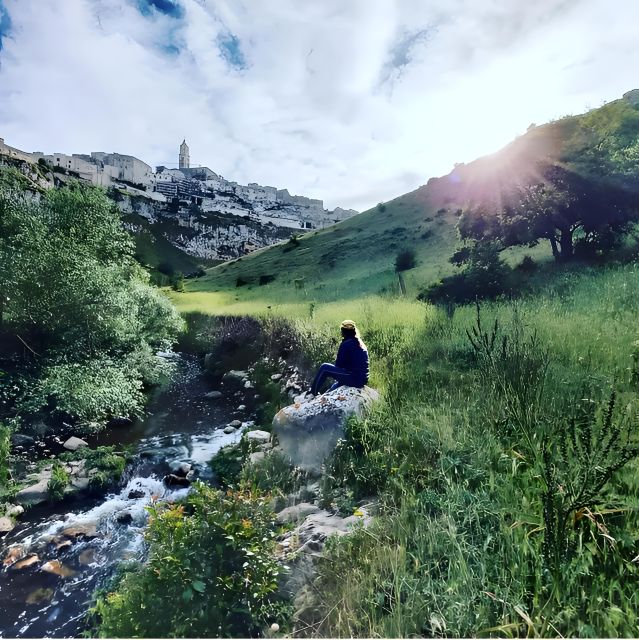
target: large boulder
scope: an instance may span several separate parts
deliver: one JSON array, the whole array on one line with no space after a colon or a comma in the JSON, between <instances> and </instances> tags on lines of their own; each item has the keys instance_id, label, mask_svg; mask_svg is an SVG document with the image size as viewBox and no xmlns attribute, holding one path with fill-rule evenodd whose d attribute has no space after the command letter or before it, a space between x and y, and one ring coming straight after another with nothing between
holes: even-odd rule
<instances>
[{"instance_id":1,"label":"large boulder","mask_svg":"<svg viewBox=\"0 0 639 640\"><path fill-rule=\"evenodd\" d=\"M305 402L299 402L284 408L277 413L273 420L273 429L279 441L279 448L290 458L292 463L311 474L320 474L322 464L333 450L338 440L344 437L344 429L347 419L353 415L362 417L379 397L378 391L368 387L360 388L343 386Z\"/></svg>"}]
</instances>

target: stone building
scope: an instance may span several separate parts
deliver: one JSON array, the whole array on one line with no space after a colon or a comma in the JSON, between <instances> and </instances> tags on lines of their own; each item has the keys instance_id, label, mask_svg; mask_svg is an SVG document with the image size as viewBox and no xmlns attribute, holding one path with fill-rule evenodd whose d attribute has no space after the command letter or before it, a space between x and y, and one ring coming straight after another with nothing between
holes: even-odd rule
<instances>
[{"instance_id":1,"label":"stone building","mask_svg":"<svg viewBox=\"0 0 639 640\"><path fill-rule=\"evenodd\" d=\"M190 163L189 148L184 139L182 144L180 145L179 158L179 169L186 169L190 168Z\"/></svg>"}]
</instances>

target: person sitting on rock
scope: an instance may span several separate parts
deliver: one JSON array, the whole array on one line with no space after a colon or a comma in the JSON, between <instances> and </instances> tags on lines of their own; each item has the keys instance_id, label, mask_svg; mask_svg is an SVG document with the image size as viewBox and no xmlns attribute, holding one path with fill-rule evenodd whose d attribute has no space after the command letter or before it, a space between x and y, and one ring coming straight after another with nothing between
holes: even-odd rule
<instances>
[{"instance_id":1,"label":"person sitting on rock","mask_svg":"<svg viewBox=\"0 0 639 640\"><path fill-rule=\"evenodd\" d=\"M311 389L311 394L316 396L328 376L336 381L327 391L331 391L342 385L361 388L367 384L369 375L369 359L367 347L360 338L359 332L354 322L350 320L344 320L340 327L342 339L335 364L323 363L319 368Z\"/></svg>"}]
</instances>

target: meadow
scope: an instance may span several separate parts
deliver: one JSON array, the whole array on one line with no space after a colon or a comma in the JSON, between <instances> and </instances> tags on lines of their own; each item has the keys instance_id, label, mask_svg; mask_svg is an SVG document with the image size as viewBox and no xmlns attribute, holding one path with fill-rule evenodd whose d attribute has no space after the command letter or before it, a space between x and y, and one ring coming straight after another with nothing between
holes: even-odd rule
<instances>
[{"instance_id":1,"label":"meadow","mask_svg":"<svg viewBox=\"0 0 639 640\"><path fill-rule=\"evenodd\" d=\"M639 265L631 263L617 266L565 268L520 299L457 307L452 317L437 307L394 295L366 295L345 301L258 303L217 300L216 314L243 313L259 316L267 327L269 317L284 317L301 336L313 337L315 360L329 358L338 323L345 316L357 320L372 356L371 385L381 389L384 401L366 420L349 422L347 436L335 452L322 483L322 503L347 514L375 497L380 512L373 526L333 542L320 565L313 602L298 612L291 628L297 636L360 637L450 636L530 636L631 637L637 631L637 546L639 538L636 425L639 372ZM195 294L173 294L182 311L197 309Z\"/></svg>"}]
</instances>

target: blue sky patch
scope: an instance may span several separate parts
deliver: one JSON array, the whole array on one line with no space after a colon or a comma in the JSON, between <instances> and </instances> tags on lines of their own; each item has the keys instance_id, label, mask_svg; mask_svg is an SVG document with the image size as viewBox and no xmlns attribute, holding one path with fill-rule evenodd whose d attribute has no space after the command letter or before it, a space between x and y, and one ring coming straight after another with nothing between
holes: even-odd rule
<instances>
[{"instance_id":1,"label":"blue sky patch","mask_svg":"<svg viewBox=\"0 0 639 640\"><path fill-rule=\"evenodd\" d=\"M246 59L242 50L240 41L238 37L230 33L219 34L217 40L217 44L223 57L229 65L239 70L247 69L247 64Z\"/></svg>"},{"instance_id":2,"label":"blue sky patch","mask_svg":"<svg viewBox=\"0 0 639 640\"><path fill-rule=\"evenodd\" d=\"M0 0L0 52L3 47L2 41L4 37L8 35L11 29L11 20L7 10L3 4L2 0Z\"/></svg>"},{"instance_id":3,"label":"blue sky patch","mask_svg":"<svg viewBox=\"0 0 639 640\"><path fill-rule=\"evenodd\" d=\"M155 12L158 12L176 19L182 19L184 16L184 9L181 5L178 0L138 0L138 6L141 13L146 16L150 15Z\"/></svg>"}]
</instances>

